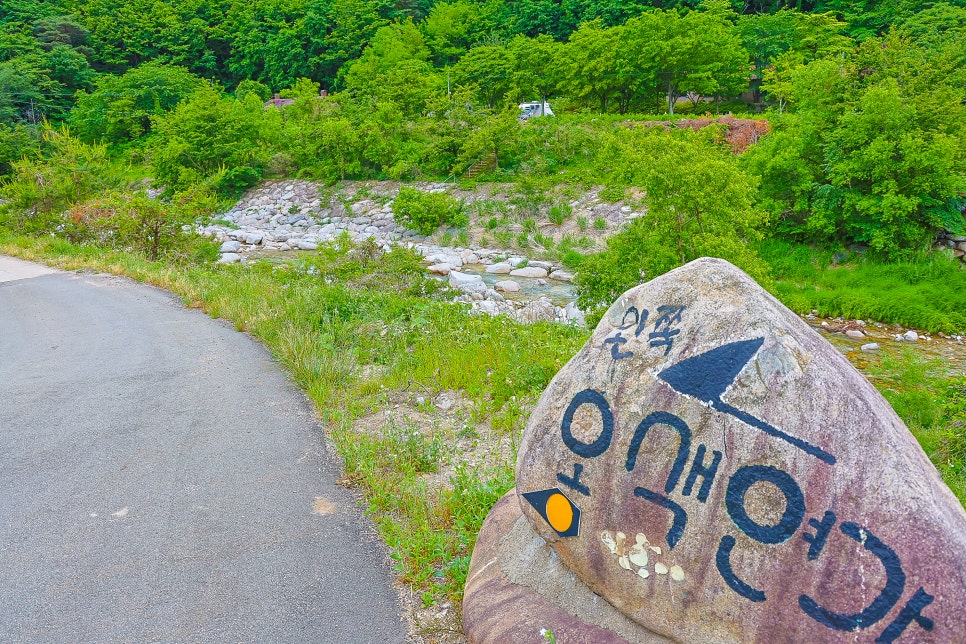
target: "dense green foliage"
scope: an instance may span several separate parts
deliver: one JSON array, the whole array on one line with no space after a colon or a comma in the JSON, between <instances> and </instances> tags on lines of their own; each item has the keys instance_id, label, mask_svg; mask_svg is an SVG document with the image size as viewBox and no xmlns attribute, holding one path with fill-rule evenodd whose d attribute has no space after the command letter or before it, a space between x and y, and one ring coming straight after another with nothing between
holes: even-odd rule
<instances>
[{"instance_id":1,"label":"dense green foliage","mask_svg":"<svg viewBox=\"0 0 966 644\"><path fill-rule=\"evenodd\" d=\"M961 334L966 330L966 274L960 262L943 253L913 256L904 261L882 262L865 254L835 253L770 239L756 246L760 255L772 268L774 280L773 291L787 306L800 313L817 310L821 315L884 321L927 330Z\"/></svg>"},{"instance_id":2,"label":"dense green foliage","mask_svg":"<svg viewBox=\"0 0 966 644\"><path fill-rule=\"evenodd\" d=\"M394 212L397 218L411 228L423 234L431 234L440 226L445 224L457 227L466 227L466 217L462 212L462 207L460 202L444 192L435 193L425 192L411 188L402 187L393 203Z\"/></svg>"},{"instance_id":3,"label":"dense green foliage","mask_svg":"<svg viewBox=\"0 0 966 644\"><path fill-rule=\"evenodd\" d=\"M748 244L761 238L760 230L765 220L761 212L752 207L756 180L740 169L735 158L708 139L703 133L683 132L673 137L645 130L632 130L613 142L606 155L613 159L614 175L624 182L644 189L647 217L634 220L628 228L609 239L607 251L579 260L577 281L580 306L589 311L605 309L626 289L701 256L714 256L726 259L744 269L761 282L767 283L767 269Z\"/></svg>"},{"instance_id":4,"label":"dense green foliage","mask_svg":"<svg viewBox=\"0 0 966 644\"><path fill-rule=\"evenodd\" d=\"M264 341L314 400L345 464L344 483L361 487L380 534L390 546L401 578L420 594L423 604L460 600L474 540L489 509L513 484L515 442L530 408L552 377L587 339L587 332L554 324L520 325L504 317L470 316L452 305L422 296L433 291L416 255L400 247L387 254L374 244L356 246L344 240L322 248L318 259L301 266L274 266L260 261L247 266L182 266L150 262L129 253L96 251L55 238L12 238L0 228L0 251L49 260L65 268L116 271L172 289L187 302L229 321ZM949 364L910 353L886 352L859 365L905 420L958 498L966 502L966 379ZM853 269L804 268L814 259L802 248L762 249L762 255L795 257L776 269L780 280L823 280L823 273L846 273ZM449 415L439 413L432 401L440 392L461 392L464 403ZM923 273L921 280L941 283L947 274Z\"/></svg>"},{"instance_id":5,"label":"dense green foliage","mask_svg":"<svg viewBox=\"0 0 966 644\"><path fill-rule=\"evenodd\" d=\"M0 175L21 188L14 201L24 206L24 169L58 152L48 131L65 121L85 144L108 144L101 156L124 155L171 193L201 183L229 196L270 173L326 179L455 177L483 159L501 178L606 182L641 188L664 170L616 173L613 168L648 165L647 156L627 145L606 161L595 152L620 148L622 120L605 115L716 110L722 105L767 111L773 131L743 155L756 207L768 213L771 226L755 226L767 234L822 244L864 244L883 257L900 258L926 247L939 229L962 231L966 168L966 13L961 2L798 3L795 10L778 3L694 2L521 2L505 0L399 3L388 0L135 0L63 0L41 3L13 0L0 6ZM516 102L552 98L559 117L555 123L517 123ZM69 207L76 194L51 199L40 184L41 211ZM273 91L296 102L281 110L261 108ZM676 208L651 198L653 212Z\"/></svg>"},{"instance_id":6,"label":"dense green foliage","mask_svg":"<svg viewBox=\"0 0 966 644\"><path fill-rule=\"evenodd\" d=\"M444 286L428 279L414 253L340 241L301 266L215 266L215 247L189 232L191 224L266 175L319 179L456 180L471 167L484 170L483 178L512 183L507 210L488 214L496 242L510 207L523 229L516 243L545 248L532 214L550 204L549 222L561 227L572 214L566 199L592 186L646 214L609 240L603 253L580 256L581 239L562 239L554 252L576 268L580 303L593 315L625 289L701 255L724 257L747 270L792 308L960 333L966 329L966 272L953 257L924 251L939 230L964 231L966 173L966 2L895 0L796 2L716 0L420 0L2 0L0 18L0 243L14 232L36 235L13 249L41 248L48 258L65 253L67 265L115 270L158 282L264 340L319 406L345 462L348 481L361 487L404 577L430 601L460 598L472 542L487 509L512 483L512 457L462 461L463 448L487 432L514 441L532 402L586 338L586 332L550 323L523 327L505 318L476 317L431 296ZM962 500L966 497L963 378L912 356L885 356L870 371ZM459 428L415 427L407 418L395 418L367 433L356 426L367 414L403 400L453 390L469 401ZM728 147L721 127L676 130L682 112L763 111L772 131L742 153ZM403 188L393 205L397 217L422 232L467 224L468 213L448 196ZM518 119L517 102L550 99L558 118ZM263 104L275 93L294 102L279 109Z\"/></svg>"}]
</instances>

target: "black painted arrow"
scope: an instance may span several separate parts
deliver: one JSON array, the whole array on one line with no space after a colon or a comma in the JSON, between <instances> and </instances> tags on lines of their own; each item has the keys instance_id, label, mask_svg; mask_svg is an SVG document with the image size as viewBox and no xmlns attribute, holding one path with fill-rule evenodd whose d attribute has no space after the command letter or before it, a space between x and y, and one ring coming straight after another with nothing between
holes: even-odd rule
<instances>
[{"instance_id":1,"label":"black painted arrow","mask_svg":"<svg viewBox=\"0 0 966 644\"><path fill-rule=\"evenodd\" d=\"M660 372L657 376L666 382L677 392L694 397L718 411L732 416L751 426L759 429L770 435L781 439L827 463L833 464L837 461L834 456L818 447L791 435L748 413L722 401L721 397L745 366L763 345L764 337L727 344L677 363Z\"/></svg>"}]
</instances>

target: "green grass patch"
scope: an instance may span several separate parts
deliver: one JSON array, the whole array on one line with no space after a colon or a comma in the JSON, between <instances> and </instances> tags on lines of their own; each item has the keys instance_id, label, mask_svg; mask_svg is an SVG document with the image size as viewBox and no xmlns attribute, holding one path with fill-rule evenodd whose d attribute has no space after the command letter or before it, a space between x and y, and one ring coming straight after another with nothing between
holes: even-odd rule
<instances>
[{"instance_id":1,"label":"green grass patch","mask_svg":"<svg viewBox=\"0 0 966 644\"><path fill-rule=\"evenodd\" d=\"M883 263L873 258L846 252L839 253L769 239L756 246L758 253L772 268L775 280L773 292L786 306L800 313L817 310L820 315L882 321L937 332L956 334L966 333L966 273L961 262L942 252L925 253L910 261Z\"/></svg>"},{"instance_id":2,"label":"green grass patch","mask_svg":"<svg viewBox=\"0 0 966 644\"><path fill-rule=\"evenodd\" d=\"M943 479L962 503L966 506L966 374L954 372L944 360L925 358L912 349L907 349L897 355L886 354L869 365L864 373L890 403L912 432L939 471Z\"/></svg>"}]
</instances>

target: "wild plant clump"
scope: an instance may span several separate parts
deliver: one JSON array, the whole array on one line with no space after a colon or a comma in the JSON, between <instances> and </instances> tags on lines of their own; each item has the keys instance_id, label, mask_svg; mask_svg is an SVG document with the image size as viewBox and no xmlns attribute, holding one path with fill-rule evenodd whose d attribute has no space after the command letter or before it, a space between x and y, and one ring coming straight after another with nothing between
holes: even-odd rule
<instances>
[{"instance_id":1,"label":"wild plant clump","mask_svg":"<svg viewBox=\"0 0 966 644\"><path fill-rule=\"evenodd\" d=\"M398 220L414 230L424 235L433 234L442 224L458 228L466 228L468 218L463 212L462 203L458 200L446 193L441 192L437 193L425 192L411 187L402 187L393 204L393 210Z\"/></svg>"}]
</instances>

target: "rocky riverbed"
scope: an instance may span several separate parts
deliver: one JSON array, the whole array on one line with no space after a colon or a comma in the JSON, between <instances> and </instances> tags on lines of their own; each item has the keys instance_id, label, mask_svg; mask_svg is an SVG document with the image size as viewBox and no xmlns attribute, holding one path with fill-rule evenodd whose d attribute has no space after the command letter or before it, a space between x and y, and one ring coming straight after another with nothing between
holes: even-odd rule
<instances>
[{"instance_id":1,"label":"rocky riverbed","mask_svg":"<svg viewBox=\"0 0 966 644\"><path fill-rule=\"evenodd\" d=\"M413 249L423 257L429 273L447 281L459 294L453 300L469 304L474 311L491 315L507 315L521 322L554 321L579 325L585 325L583 313L577 308L571 283L574 277L560 264L536 259L508 250L478 246L443 246L403 226L394 219L391 194L363 195L360 199L358 191L348 200L344 195L320 196L320 186L309 181L271 182L251 191L231 209L212 223L201 228L202 233L221 242L221 263L249 261L268 251L274 254L290 251L311 251L346 234L355 241L374 240L387 251L398 245ZM617 204L609 208L610 219L616 222L625 218L628 207ZM444 184L428 184L422 189L436 191L450 189ZM598 202L590 204L591 212L601 213Z\"/></svg>"}]
</instances>

